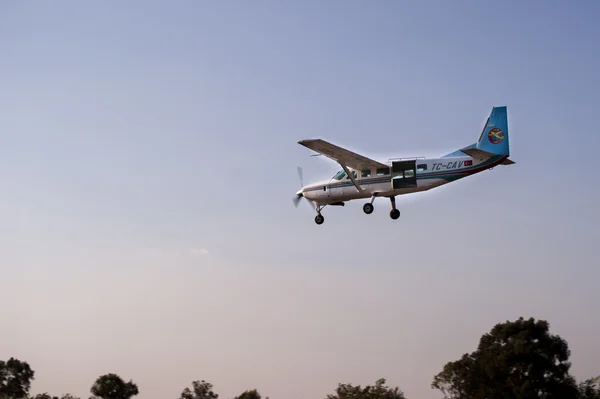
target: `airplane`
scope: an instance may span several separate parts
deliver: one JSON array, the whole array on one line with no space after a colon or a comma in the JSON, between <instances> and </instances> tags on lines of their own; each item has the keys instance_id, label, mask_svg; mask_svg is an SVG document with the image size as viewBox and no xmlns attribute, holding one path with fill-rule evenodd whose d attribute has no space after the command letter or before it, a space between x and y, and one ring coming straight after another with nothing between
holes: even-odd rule
<instances>
[{"instance_id":1,"label":"airplane","mask_svg":"<svg viewBox=\"0 0 600 399\"><path fill-rule=\"evenodd\" d=\"M389 198L391 205L390 217L394 220L399 218L400 212L396 207L395 196L430 190L492 168L498 165L511 165L515 163L510 157L507 106L492 107L492 109L477 142L441 157L428 159L424 157L400 158L393 158L384 163L371 159L320 139L309 139L298 141L298 143L318 153L312 156L322 155L335 161L342 167L332 178L312 183L304 186L302 182L302 169L298 168L301 188L296 194L293 201L296 207L302 199L308 200L316 212L315 222L320 226L324 221L321 211L326 206L345 206L345 202L360 199L371 199L363 205L363 211L367 214L372 214L374 210L373 202L377 198Z\"/></svg>"}]
</instances>

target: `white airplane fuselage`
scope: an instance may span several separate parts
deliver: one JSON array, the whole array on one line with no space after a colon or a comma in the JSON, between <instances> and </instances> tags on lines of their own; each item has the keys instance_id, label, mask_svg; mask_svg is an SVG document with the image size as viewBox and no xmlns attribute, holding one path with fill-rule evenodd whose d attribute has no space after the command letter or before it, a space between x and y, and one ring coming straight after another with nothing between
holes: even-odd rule
<instances>
[{"instance_id":1,"label":"white airplane fuselage","mask_svg":"<svg viewBox=\"0 0 600 399\"><path fill-rule=\"evenodd\" d=\"M511 165L515 163L510 157L507 106L493 107L476 142L438 158L417 158L391 159L386 163L377 161L319 138L302 140L298 143L337 162L342 168L335 176L329 179L304 186L295 194L294 203L297 207L302 197L312 202L316 213L315 222L320 225L325 221L321 211L326 206L344 206L347 201L370 198L369 202L363 204L363 211L370 215L374 209L373 203L376 198L385 197L390 198L391 206L390 217L395 220L399 218L400 212L396 207L396 196L429 190L463 178L492 168L497 165ZM300 167L299 174L302 182L302 175Z\"/></svg>"},{"instance_id":2,"label":"white airplane fuselage","mask_svg":"<svg viewBox=\"0 0 600 399\"><path fill-rule=\"evenodd\" d=\"M303 187L298 193L318 205L342 205L343 202L358 199L370 198L374 196L381 197L390 197L428 190L491 168L503 162L508 156L499 155L483 160L478 160L468 156L452 156L428 159L420 158L410 158L402 160L415 160L415 169L397 173L391 172L391 161L389 170L365 170L359 171L348 168L355 176L355 180L362 190L358 190L352 181L343 170L330 179L316 182Z\"/></svg>"}]
</instances>

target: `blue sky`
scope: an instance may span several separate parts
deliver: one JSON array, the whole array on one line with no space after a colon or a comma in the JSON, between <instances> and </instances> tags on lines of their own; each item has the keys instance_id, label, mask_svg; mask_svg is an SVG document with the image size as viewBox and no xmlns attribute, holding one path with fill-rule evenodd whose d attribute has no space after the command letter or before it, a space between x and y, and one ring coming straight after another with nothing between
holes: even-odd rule
<instances>
[{"instance_id":1,"label":"blue sky","mask_svg":"<svg viewBox=\"0 0 600 399\"><path fill-rule=\"evenodd\" d=\"M600 144L595 119L599 103L598 2L583 1L573 5L558 1L354 2L336 1L193 2L3 2L0 6L0 144L2 194L0 198L0 296L2 321L0 359L14 356L27 360L38 373L32 391L86 395L96 376L113 371L140 384L140 399L177 395L196 378L211 381L223 398L255 387L270 397L325 397L341 382L368 384L383 376L412 398L438 398L428 384L444 364L475 348L481 335L496 323L521 317L546 318L572 349L573 372L579 379L598 374L600 324L593 317L600 302L598 258L594 247L600 232L595 152ZM395 222L388 217L389 202L376 200L374 214L364 215L361 202L324 210L325 224L317 226L309 206L293 207L292 198L299 185L295 166L303 166L305 182L330 177L340 168L327 159L315 158L297 140L319 137L384 161L393 156L439 156L475 142L493 105L508 105L512 156L517 165L495 169L430 192L397 199L403 216Z\"/></svg>"}]
</instances>

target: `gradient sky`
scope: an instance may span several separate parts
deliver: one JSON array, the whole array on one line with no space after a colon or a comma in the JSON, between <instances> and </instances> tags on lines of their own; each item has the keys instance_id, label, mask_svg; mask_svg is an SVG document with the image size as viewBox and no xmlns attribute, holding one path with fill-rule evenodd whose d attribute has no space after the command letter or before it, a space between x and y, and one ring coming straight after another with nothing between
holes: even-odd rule
<instances>
[{"instance_id":1,"label":"gradient sky","mask_svg":"<svg viewBox=\"0 0 600 399\"><path fill-rule=\"evenodd\" d=\"M445 364L476 348L480 336L499 322L530 316L549 320L552 331L570 342L574 375L581 379L600 374L600 322L596 316L600 303L600 262L597 255L600 216L597 170L600 50L600 3L552 1L262 1L143 1L119 2L38 2L6 1L0 2L0 304L0 358L16 357L28 361L37 373L31 392L72 393L86 398L96 377L112 371L139 384L139 399L174 398L195 379L209 380L223 399L253 388L272 398L323 398L341 382L368 384L382 376L412 399L439 399L429 383ZM384 161L393 156L439 156L476 141L492 105L508 105L513 166L497 168L427 193L397 199L403 216L395 222L389 218L389 201L377 200L372 216L362 213L362 201L324 210L325 223L318 227L308 204L294 208L292 198L299 185L296 166L303 166L305 182L331 177L340 167L297 144L297 140L319 137Z\"/></svg>"}]
</instances>

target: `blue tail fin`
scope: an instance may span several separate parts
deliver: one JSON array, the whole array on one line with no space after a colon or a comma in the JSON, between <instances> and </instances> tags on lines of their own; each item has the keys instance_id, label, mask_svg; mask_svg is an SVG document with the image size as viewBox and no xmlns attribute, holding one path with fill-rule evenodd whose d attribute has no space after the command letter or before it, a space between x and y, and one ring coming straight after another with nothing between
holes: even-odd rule
<instances>
[{"instance_id":1,"label":"blue tail fin","mask_svg":"<svg viewBox=\"0 0 600 399\"><path fill-rule=\"evenodd\" d=\"M476 148L483 151L497 155L510 155L507 109L506 105L500 107L493 107L479 139L476 145Z\"/></svg>"}]
</instances>

